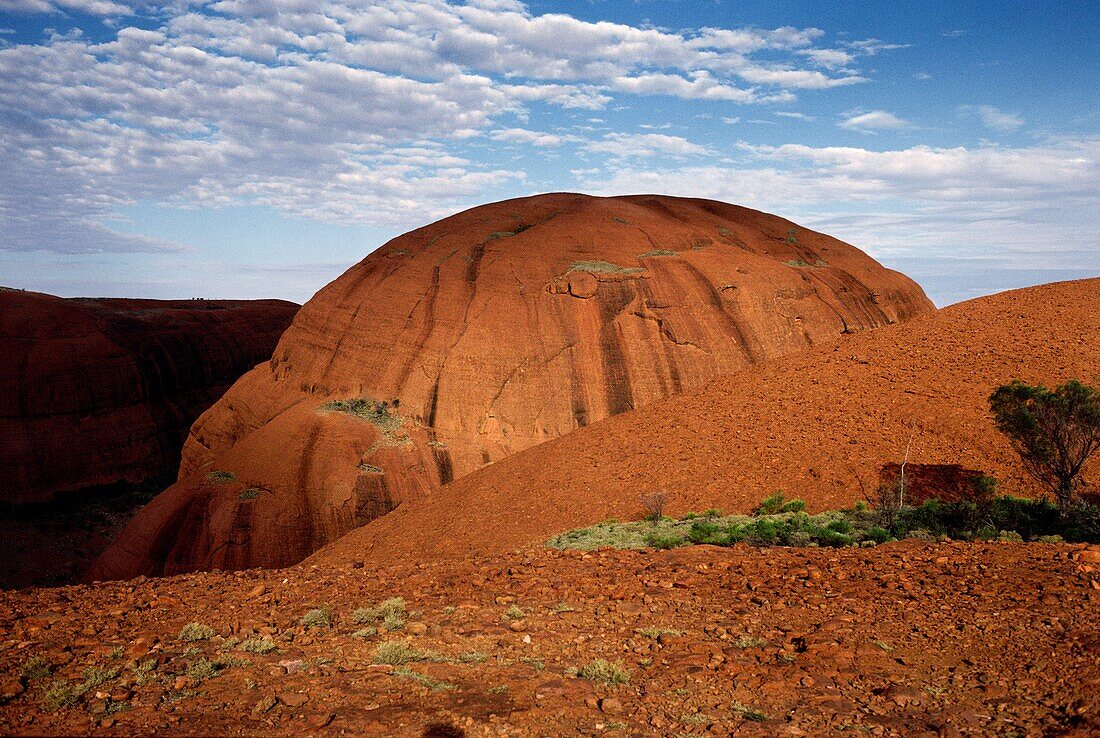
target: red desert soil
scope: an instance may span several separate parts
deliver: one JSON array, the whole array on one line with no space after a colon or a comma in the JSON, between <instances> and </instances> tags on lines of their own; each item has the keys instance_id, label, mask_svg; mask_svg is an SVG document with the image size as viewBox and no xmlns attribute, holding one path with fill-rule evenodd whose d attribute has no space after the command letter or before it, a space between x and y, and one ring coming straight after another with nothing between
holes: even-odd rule
<instances>
[{"instance_id":1,"label":"red desert soil","mask_svg":"<svg viewBox=\"0 0 1100 738\"><path fill-rule=\"evenodd\" d=\"M718 735L757 736L1095 736L1100 729L1100 548L1054 544L904 542L867 549L773 549L693 547L664 552L527 550L508 555L374 568L300 566L287 570L195 574L159 579L0 594L0 733L27 735L103 735L626 736ZM354 636L353 611L403 596L408 611L399 630ZM615 687L575 675L597 657L621 664L630 681ZM372 665L380 643L394 641L424 657L402 666ZM333 626L305 628L298 621L309 609L329 606ZM177 639L183 626L193 621L213 628L213 638L192 642ZM88 683L87 689L53 712L45 695L65 696L62 686ZM277 650L262 655L238 649L239 639L265 640Z\"/></svg>"},{"instance_id":2,"label":"red desert soil","mask_svg":"<svg viewBox=\"0 0 1100 738\"><path fill-rule=\"evenodd\" d=\"M0 509L0 587L61 580L75 581L107 543L119 517L130 517L140 483L150 484L175 471L189 426L243 374L268 357L299 306L284 301L175 301L116 299L65 299L39 293L0 289ZM87 509L110 497L110 510Z\"/></svg>"},{"instance_id":3,"label":"red desert soil","mask_svg":"<svg viewBox=\"0 0 1100 738\"><path fill-rule=\"evenodd\" d=\"M348 531L494 461L606 417L702 386L718 376L863 329L883 326L933 311L919 286L843 242L764 213L712 201L650 196L601 198L555 193L481 206L406 234L384 245L316 295L298 314L269 362L246 375L194 425L185 448L178 483L147 506L98 563L92 576L107 578L207 569L291 565ZM323 407L332 400L401 401L397 411L370 421Z\"/></svg>"},{"instance_id":4,"label":"red desert soil","mask_svg":"<svg viewBox=\"0 0 1100 738\"><path fill-rule=\"evenodd\" d=\"M228 301L61 298L40 293L0 289L0 489L4 503L44 502L65 493L122 481L139 482L176 464L190 425L244 373L268 358L299 306L279 300Z\"/></svg>"},{"instance_id":5,"label":"red desert soil","mask_svg":"<svg viewBox=\"0 0 1100 738\"><path fill-rule=\"evenodd\" d=\"M989 418L987 397L998 385L1016 379L1055 385L1073 377L1094 382L1100 375L1100 278L1018 290L961 303L902 324L860 334L813 350L719 379L697 393L680 396L612 418L498 462L449 485L432 496L406 503L389 515L353 532L311 557L314 562L366 561L369 568L397 561L423 561L446 555L494 552L545 541L551 535L611 518L639 519L639 493L660 489L668 492L670 515L715 508L744 513L776 489L805 500L811 511L841 508L874 493L883 464L901 461L911 436L910 462L960 465L998 478L1001 492L1032 497L1042 492L1022 470L1019 459ZM1094 462L1085 474L1096 484L1100 466Z\"/></svg>"}]
</instances>

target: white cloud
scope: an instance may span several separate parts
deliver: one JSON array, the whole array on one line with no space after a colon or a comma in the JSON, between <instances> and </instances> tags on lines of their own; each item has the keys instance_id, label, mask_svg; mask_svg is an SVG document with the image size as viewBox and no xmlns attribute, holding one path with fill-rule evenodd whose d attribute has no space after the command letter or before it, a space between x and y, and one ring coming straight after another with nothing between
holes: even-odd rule
<instances>
[{"instance_id":1,"label":"white cloud","mask_svg":"<svg viewBox=\"0 0 1100 738\"><path fill-rule=\"evenodd\" d=\"M94 15L109 16L128 15L133 13L133 9L126 4L104 0L0 0L0 11L5 12L28 13L46 13L59 12L67 10Z\"/></svg>"},{"instance_id":2,"label":"white cloud","mask_svg":"<svg viewBox=\"0 0 1100 738\"><path fill-rule=\"evenodd\" d=\"M1012 131L1024 125L1024 119L1018 115L1007 113L991 105L964 105L959 108L960 112L977 116L986 127L1000 131Z\"/></svg>"},{"instance_id":3,"label":"white cloud","mask_svg":"<svg viewBox=\"0 0 1100 738\"><path fill-rule=\"evenodd\" d=\"M1007 266L1024 259L1049 268L1100 269L1100 175L1100 138L1086 138L1030 147L939 148L922 146L880 152L856 147L814 147L797 144L777 146L740 145L741 156L727 163L668 167L619 166L604 176L593 175L581 179L585 189L601 195L652 192L718 199L784 215L839 237L877 255L913 258L984 258ZM1081 253L1092 255L1081 262Z\"/></svg>"},{"instance_id":4,"label":"white cloud","mask_svg":"<svg viewBox=\"0 0 1100 738\"><path fill-rule=\"evenodd\" d=\"M853 53L838 49L810 49L797 52L801 55L805 56L821 66L830 69L841 69L846 68L854 59Z\"/></svg>"},{"instance_id":5,"label":"white cloud","mask_svg":"<svg viewBox=\"0 0 1100 738\"><path fill-rule=\"evenodd\" d=\"M586 151L609 154L618 158L656 156L660 155L681 157L710 154L708 149L681 137L655 133L633 134L612 133L605 136L603 140L590 142L584 145Z\"/></svg>"},{"instance_id":6,"label":"white cloud","mask_svg":"<svg viewBox=\"0 0 1100 738\"><path fill-rule=\"evenodd\" d=\"M5 134L0 152L0 249L79 250L82 239L93 249L164 249L170 245L112 231L109 214L120 205L143 202L189 206L269 205L291 215L341 223L402 224L481 198L524 175L506 168L476 163L454 152L467 141L552 147L572 138L521 128L536 105L596 111L628 95L758 104L794 101L794 90L835 88L864 81L844 52L815 46L825 33L813 28L666 30L606 22L592 23L562 14L536 15L514 0L450 3L443 0L226 0L210 3L187 0L154 4L141 0L0 0L0 8L27 13L76 12L112 16L103 30L126 24L135 11L154 24L122 28L106 40L58 34L38 45L0 46L0 120ZM589 153L618 157L699 155L707 149L679 137L647 138L623 134L589 144Z\"/></svg>"},{"instance_id":7,"label":"white cloud","mask_svg":"<svg viewBox=\"0 0 1100 738\"><path fill-rule=\"evenodd\" d=\"M900 130L911 126L909 122L888 112L880 110L876 110L865 113L853 115L837 125L843 128L868 133L885 130Z\"/></svg>"},{"instance_id":8,"label":"white cloud","mask_svg":"<svg viewBox=\"0 0 1100 738\"><path fill-rule=\"evenodd\" d=\"M800 112L776 111L774 115L804 121L814 121L816 118Z\"/></svg>"},{"instance_id":9,"label":"white cloud","mask_svg":"<svg viewBox=\"0 0 1100 738\"><path fill-rule=\"evenodd\" d=\"M561 145L565 140L579 140L574 136L565 136L516 128L500 129L492 132L489 137L496 141L524 144L528 144L540 147L553 147Z\"/></svg>"}]
</instances>

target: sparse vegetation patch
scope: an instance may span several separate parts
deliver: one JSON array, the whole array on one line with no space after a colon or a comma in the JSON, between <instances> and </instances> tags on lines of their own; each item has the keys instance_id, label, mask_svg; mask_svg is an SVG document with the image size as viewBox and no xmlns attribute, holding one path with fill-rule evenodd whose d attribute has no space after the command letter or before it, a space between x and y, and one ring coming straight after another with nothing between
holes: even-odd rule
<instances>
[{"instance_id":1,"label":"sparse vegetation patch","mask_svg":"<svg viewBox=\"0 0 1100 738\"><path fill-rule=\"evenodd\" d=\"M211 627L199 622L193 622L184 626L181 630L178 639L187 642L192 642L208 640L216 636L216 631Z\"/></svg>"},{"instance_id":2,"label":"sparse vegetation patch","mask_svg":"<svg viewBox=\"0 0 1100 738\"><path fill-rule=\"evenodd\" d=\"M609 685L627 684L630 680L630 673L621 662L610 662L604 659L595 659L580 669L578 673L583 678Z\"/></svg>"},{"instance_id":3,"label":"sparse vegetation patch","mask_svg":"<svg viewBox=\"0 0 1100 738\"><path fill-rule=\"evenodd\" d=\"M232 482L236 479L235 474L229 471L221 470L213 470L206 475L208 479L218 484L224 484Z\"/></svg>"},{"instance_id":4,"label":"sparse vegetation patch","mask_svg":"<svg viewBox=\"0 0 1100 738\"><path fill-rule=\"evenodd\" d=\"M787 500L779 493L764 500L753 515L712 516L689 513L679 520L667 518L629 522L609 521L559 534L546 542L551 548L589 550L604 547L631 549L648 547L665 549L694 544L728 546L736 544L828 547L871 546L905 538L949 538L959 540L1062 540L1074 542L1100 542L1100 507L1080 501L1063 511L1049 501L999 496L983 501L944 502L933 498L919 506L887 511L872 509L862 504L850 509L808 515L801 500Z\"/></svg>"},{"instance_id":5,"label":"sparse vegetation patch","mask_svg":"<svg viewBox=\"0 0 1100 738\"><path fill-rule=\"evenodd\" d=\"M644 271L641 267L624 267L604 261L598 260L580 260L573 262L569 270L570 272L577 271L582 271L592 273L606 273L635 274Z\"/></svg>"},{"instance_id":6,"label":"sparse vegetation patch","mask_svg":"<svg viewBox=\"0 0 1100 738\"><path fill-rule=\"evenodd\" d=\"M674 256L678 255L678 252L672 250L662 249L654 249L652 250L638 255L637 258L642 259L642 258L663 257Z\"/></svg>"},{"instance_id":7,"label":"sparse vegetation patch","mask_svg":"<svg viewBox=\"0 0 1100 738\"><path fill-rule=\"evenodd\" d=\"M380 444L386 446L404 445L412 442L407 435L399 432L405 423L405 418L398 413L399 401L380 401L369 398L354 398L356 399L330 401L321 406L322 411L343 412L369 422L377 428L381 437Z\"/></svg>"}]
</instances>

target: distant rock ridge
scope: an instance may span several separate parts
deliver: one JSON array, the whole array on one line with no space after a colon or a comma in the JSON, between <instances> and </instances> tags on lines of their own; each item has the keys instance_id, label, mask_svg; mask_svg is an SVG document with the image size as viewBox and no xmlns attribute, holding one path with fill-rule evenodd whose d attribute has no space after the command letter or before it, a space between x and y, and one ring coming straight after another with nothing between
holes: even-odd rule
<instances>
[{"instance_id":1,"label":"distant rock ridge","mask_svg":"<svg viewBox=\"0 0 1100 738\"><path fill-rule=\"evenodd\" d=\"M656 196L598 197L559 193L500 202L469 210L398 237L347 271L303 306L269 362L249 373L192 426L176 484L148 505L91 571L101 578L292 564L349 531L480 467L607 417L677 394L697 390L714 378L836 337L901 321L935 310L917 284L847 244L766 213L713 201Z\"/></svg>"},{"instance_id":2,"label":"distant rock ridge","mask_svg":"<svg viewBox=\"0 0 1100 738\"><path fill-rule=\"evenodd\" d=\"M45 503L58 496L119 482L137 482L163 474L176 464L189 427L238 377L268 357L299 306L279 300L168 300L61 298L36 292L0 289L0 503Z\"/></svg>"}]
</instances>

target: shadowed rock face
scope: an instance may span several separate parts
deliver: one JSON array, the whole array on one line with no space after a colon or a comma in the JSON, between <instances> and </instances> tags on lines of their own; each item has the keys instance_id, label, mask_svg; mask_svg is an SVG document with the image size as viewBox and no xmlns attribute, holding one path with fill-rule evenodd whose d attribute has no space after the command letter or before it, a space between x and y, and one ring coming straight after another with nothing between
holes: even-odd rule
<instances>
[{"instance_id":1,"label":"shadowed rock face","mask_svg":"<svg viewBox=\"0 0 1100 738\"><path fill-rule=\"evenodd\" d=\"M188 427L242 374L267 358L299 306L283 301L180 301L62 298L31 292L0 290L0 503L48 502L59 495L120 482L138 483L175 467Z\"/></svg>"},{"instance_id":2,"label":"shadowed rock face","mask_svg":"<svg viewBox=\"0 0 1100 738\"><path fill-rule=\"evenodd\" d=\"M217 568L287 565L396 506L501 458L609 416L676 394L697 389L716 376L814 345L835 335L886 325L934 310L918 286L903 275L886 269L852 246L770 215L718 202L649 196L607 198L554 194L492 204L458 214L395 239L359 263L315 296L299 313L269 362L246 375L194 425L185 447L178 482L148 506L100 560L90 576L106 578Z\"/></svg>"}]
</instances>

